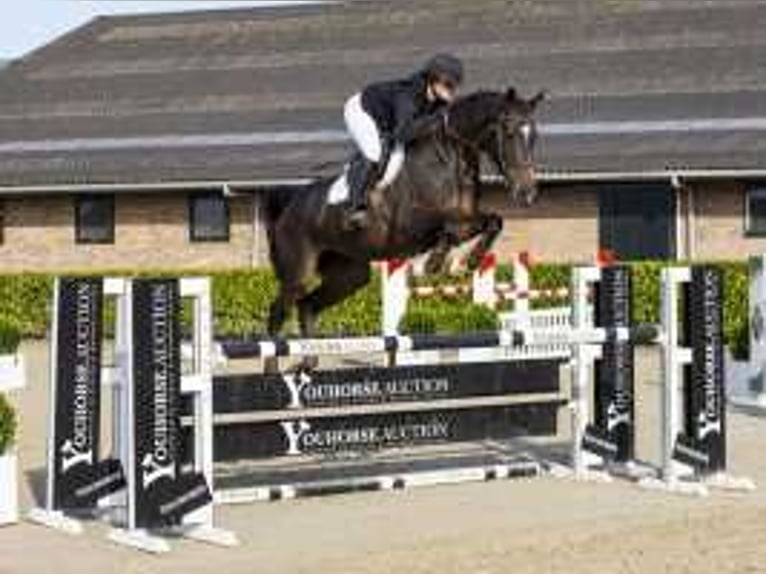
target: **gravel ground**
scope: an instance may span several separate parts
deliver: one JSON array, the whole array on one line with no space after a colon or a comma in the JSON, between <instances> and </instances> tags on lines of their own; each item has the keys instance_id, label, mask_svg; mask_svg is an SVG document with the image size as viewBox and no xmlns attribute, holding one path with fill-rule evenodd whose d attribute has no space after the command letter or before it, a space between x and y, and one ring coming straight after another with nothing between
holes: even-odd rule
<instances>
[{"instance_id":1,"label":"gravel ground","mask_svg":"<svg viewBox=\"0 0 766 574\"><path fill-rule=\"evenodd\" d=\"M241 547L226 550L175 540L172 553L158 558L113 545L105 539L105 525L89 523L83 536L71 537L27 523L0 529L0 573L77 573L101 571L119 573L225 572L230 573L418 573L425 572L486 574L495 573L617 573L652 572L737 573L766 572L766 488L747 494L717 493L703 500L640 490L630 483L588 484L550 478L432 487L393 493L372 493L218 508L217 523L240 534ZM27 345L29 387L16 397L21 408L23 430L19 443L24 473L22 500L25 507L32 505L42 477L47 376L44 344ZM731 469L766 485L766 462L760 437L766 436L766 419L751 413L731 412L729 419ZM639 456L656 461L657 364L654 352L642 351L639 358Z\"/></svg>"}]
</instances>

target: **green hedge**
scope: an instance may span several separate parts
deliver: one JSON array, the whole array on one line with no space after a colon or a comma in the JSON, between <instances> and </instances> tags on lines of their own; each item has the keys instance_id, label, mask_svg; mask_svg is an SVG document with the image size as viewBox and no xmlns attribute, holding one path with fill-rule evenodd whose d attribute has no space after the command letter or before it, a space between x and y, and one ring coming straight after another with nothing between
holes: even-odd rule
<instances>
[{"instance_id":1,"label":"green hedge","mask_svg":"<svg viewBox=\"0 0 766 574\"><path fill-rule=\"evenodd\" d=\"M194 274L212 276L216 332L220 337L242 337L265 332L269 304L276 290L275 278L269 270L243 270L239 271ZM15 325L28 337L42 337L46 332L52 281L50 277L39 275L0 275L0 349L4 344L3 323ZM490 329L496 325L496 316L485 308L471 304L468 295L451 298L412 300L401 328L406 332L453 332ZM376 275L371 284L347 302L322 315L319 326L323 333L340 335L373 334L379 331L381 306L379 279ZM725 306L725 331L727 341L738 356L745 356L747 349L747 294L748 284L746 263L741 262L718 263L724 269L726 289ZM634 305L636 322L655 322L659 321L659 271L666 264L658 262L634 263ZM534 289L547 289L568 286L572 268L566 265L539 264L532 267L531 282ZM436 284L470 282L470 275L448 275L414 280L421 283ZM533 301L533 308L567 305L567 299L548 298ZM498 269L498 281L512 281L512 267L500 265ZM287 330L297 331L293 321ZM507 309L512 305L504 304L501 309Z\"/></svg>"},{"instance_id":2,"label":"green hedge","mask_svg":"<svg viewBox=\"0 0 766 574\"><path fill-rule=\"evenodd\" d=\"M13 444L15 438L17 423L15 411L10 403L4 394L0 393L0 455L3 455Z\"/></svg>"}]
</instances>

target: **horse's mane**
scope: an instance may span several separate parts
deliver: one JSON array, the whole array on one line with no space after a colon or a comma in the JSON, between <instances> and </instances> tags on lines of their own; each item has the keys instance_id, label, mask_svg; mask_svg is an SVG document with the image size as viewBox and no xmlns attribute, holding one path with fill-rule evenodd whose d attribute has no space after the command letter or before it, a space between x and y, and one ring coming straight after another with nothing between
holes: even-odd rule
<instances>
[{"instance_id":1,"label":"horse's mane","mask_svg":"<svg viewBox=\"0 0 766 574\"><path fill-rule=\"evenodd\" d=\"M482 90L469 94L458 99L448 108L450 126L462 136L467 139L472 139L480 133L490 124L495 122L507 104L506 94L502 92Z\"/></svg>"}]
</instances>

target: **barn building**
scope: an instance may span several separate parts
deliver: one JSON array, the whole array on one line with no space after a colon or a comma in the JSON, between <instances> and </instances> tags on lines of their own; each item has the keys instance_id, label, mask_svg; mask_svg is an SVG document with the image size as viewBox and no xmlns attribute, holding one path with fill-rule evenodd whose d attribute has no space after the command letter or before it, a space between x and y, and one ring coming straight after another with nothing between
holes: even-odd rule
<instances>
[{"instance_id":1,"label":"barn building","mask_svg":"<svg viewBox=\"0 0 766 574\"><path fill-rule=\"evenodd\" d=\"M0 70L0 263L4 271L98 268L218 268L255 266L267 263L260 201L265 189L297 194L306 181L339 168L350 147L343 130L341 107L345 98L367 82L408 73L433 52L449 48L468 64L468 89L514 86L529 95L544 87L552 96L540 111L541 139L537 155L543 187L539 202L527 210L510 204L502 189L494 189L487 201L507 220L499 248L501 255L524 249L549 262L588 260L599 247L614 249L622 258L734 259L766 248L766 7L758 1L698 0L607 2L600 0L476 0L393 0L389 2L357 1L273 9L249 9L99 18Z\"/></svg>"}]
</instances>

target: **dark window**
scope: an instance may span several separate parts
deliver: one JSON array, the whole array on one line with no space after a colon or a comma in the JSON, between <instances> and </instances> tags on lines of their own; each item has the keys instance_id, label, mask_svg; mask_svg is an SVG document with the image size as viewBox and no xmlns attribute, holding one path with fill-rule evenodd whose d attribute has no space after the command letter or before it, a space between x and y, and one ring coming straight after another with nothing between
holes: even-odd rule
<instances>
[{"instance_id":1,"label":"dark window","mask_svg":"<svg viewBox=\"0 0 766 574\"><path fill-rule=\"evenodd\" d=\"M86 195L77 197L75 203L75 226L77 243L114 243L115 231L114 204L114 197L110 195Z\"/></svg>"},{"instance_id":2,"label":"dark window","mask_svg":"<svg viewBox=\"0 0 766 574\"><path fill-rule=\"evenodd\" d=\"M229 210L228 201L219 193L192 195L189 202L190 221L190 239L195 242L210 241L229 241Z\"/></svg>"},{"instance_id":3,"label":"dark window","mask_svg":"<svg viewBox=\"0 0 766 574\"><path fill-rule=\"evenodd\" d=\"M674 190L668 185L648 183L636 184L608 184L600 187L599 202L599 238L600 248L610 250L621 260L671 259L675 257L675 217L676 207Z\"/></svg>"},{"instance_id":4,"label":"dark window","mask_svg":"<svg viewBox=\"0 0 766 574\"><path fill-rule=\"evenodd\" d=\"M748 189L746 197L746 234L756 236L766 236L766 187Z\"/></svg>"}]
</instances>

